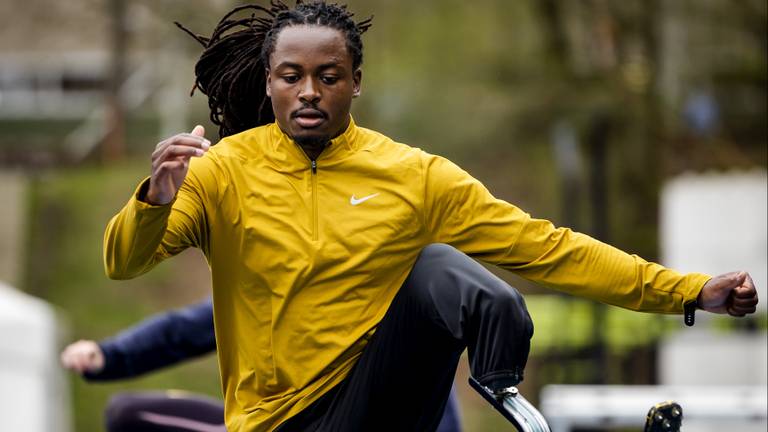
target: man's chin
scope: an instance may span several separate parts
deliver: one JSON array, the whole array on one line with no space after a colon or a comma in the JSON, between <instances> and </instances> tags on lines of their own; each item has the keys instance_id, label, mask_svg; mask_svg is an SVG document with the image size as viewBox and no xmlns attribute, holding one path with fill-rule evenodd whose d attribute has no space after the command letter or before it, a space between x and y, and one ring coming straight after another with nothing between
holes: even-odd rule
<instances>
[{"instance_id":1,"label":"man's chin","mask_svg":"<svg viewBox=\"0 0 768 432\"><path fill-rule=\"evenodd\" d=\"M330 140L330 136L323 134L297 134L291 138L301 147L307 149L319 149L325 147Z\"/></svg>"}]
</instances>

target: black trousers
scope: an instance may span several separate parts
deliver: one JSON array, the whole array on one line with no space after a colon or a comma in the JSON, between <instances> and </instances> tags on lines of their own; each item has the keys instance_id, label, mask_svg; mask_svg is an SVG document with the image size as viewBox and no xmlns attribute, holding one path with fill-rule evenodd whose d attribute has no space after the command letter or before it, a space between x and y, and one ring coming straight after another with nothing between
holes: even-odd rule
<instances>
[{"instance_id":1,"label":"black trousers","mask_svg":"<svg viewBox=\"0 0 768 432\"><path fill-rule=\"evenodd\" d=\"M302 412L285 422L277 429L281 432L435 431L445 407L461 353L467 348L472 375L482 383L493 388L515 385L522 379L533 333L533 326L522 296L514 289L469 257L447 245L433 244L424 249L357 363L346 379Z\"/></svg>"}]
</instances>

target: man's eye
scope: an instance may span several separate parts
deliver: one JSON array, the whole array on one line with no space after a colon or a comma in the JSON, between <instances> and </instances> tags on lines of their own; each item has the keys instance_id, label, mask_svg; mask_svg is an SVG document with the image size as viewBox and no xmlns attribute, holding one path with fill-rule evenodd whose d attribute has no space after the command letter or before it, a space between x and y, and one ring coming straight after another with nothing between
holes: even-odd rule
<instances>
[{"instance_id":1,"label":"man's eye","mask_svg":"<svg viewBox=\"0 0 768 432\"><path fill-rule=\"evenodd\" d=\"M323 83L328 85L335 84L338 80L339 78L335 76L323 76L320 78Z\"/></svg>"},{"instance_id":2,"label":"man's eye","mask_svg":"<svg viewBox=\"0 0 768 432\"><path fill-rule=\"evenodd\" d=\"M283 76L283 80L289 83L296 83L299 79L300 78L296 75L286 75L288 76Z\"/></svg>"}]
</instances>

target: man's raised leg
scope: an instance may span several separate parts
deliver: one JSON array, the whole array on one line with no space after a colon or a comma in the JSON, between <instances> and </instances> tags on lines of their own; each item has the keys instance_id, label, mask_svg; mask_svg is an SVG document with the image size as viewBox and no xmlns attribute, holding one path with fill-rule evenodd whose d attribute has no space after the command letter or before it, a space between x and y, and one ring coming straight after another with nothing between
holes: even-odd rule
<instances>
[{"instance_id":1,"label":"man's raised leg","mask_svg":"<svg viewBox=\"0 0 768 432\"><path fill-rule=\"evenodd\" d=\"M505 387L516 384L521 380L529 350L533 327L521 295L478 263L450 246L435 243L424 249L350 375L325 398L285 423L281 431L309 430L326 431L431 431L437 427L448 397L460 354L468 347L471 372L483 385ZM306 428L297 425L312 425Z\"/></svg>"}]
</instances>

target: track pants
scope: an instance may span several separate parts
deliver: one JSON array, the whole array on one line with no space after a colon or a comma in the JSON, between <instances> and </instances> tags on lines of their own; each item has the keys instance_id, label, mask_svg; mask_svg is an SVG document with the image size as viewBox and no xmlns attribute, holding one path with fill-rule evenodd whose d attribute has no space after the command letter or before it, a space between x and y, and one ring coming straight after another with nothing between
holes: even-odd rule
<instances>
[{"instance_id":1,"label":"track pants","mask_svg":"<svg viewBox=\"0 0 768 432\"><path fill-rule=\"evenodd\" d=\"M317 401L279 427L279 432L436 431L447 401L460 355L467 348L471 372L481 383L493 388L508 387L522 380L533 331L533 326L522 296L514 289L469 257L447 245L433 244L424 249L357 363L347 378Z\"/></svg>"}]
</instances>

